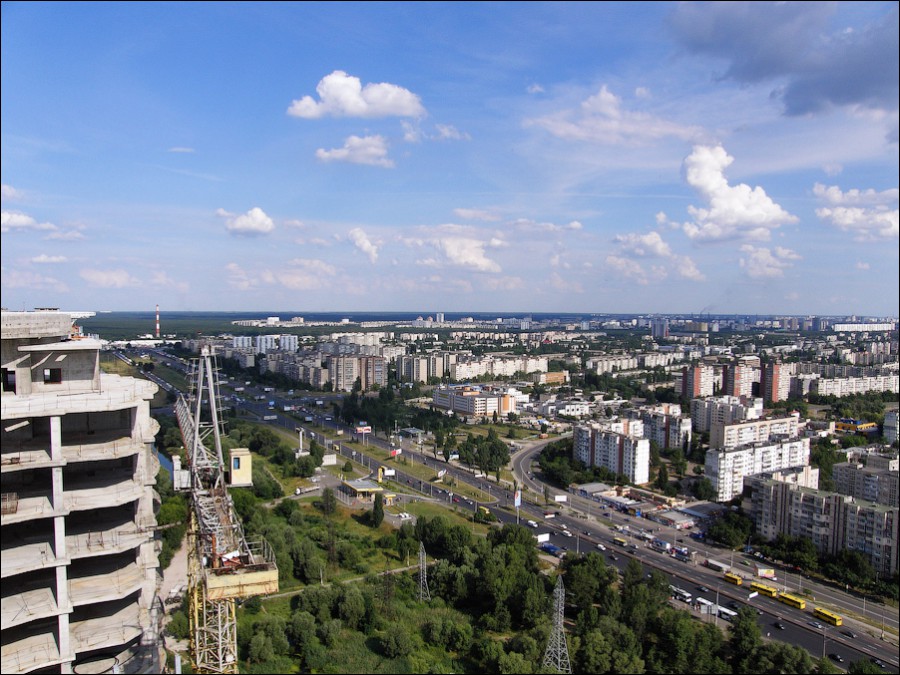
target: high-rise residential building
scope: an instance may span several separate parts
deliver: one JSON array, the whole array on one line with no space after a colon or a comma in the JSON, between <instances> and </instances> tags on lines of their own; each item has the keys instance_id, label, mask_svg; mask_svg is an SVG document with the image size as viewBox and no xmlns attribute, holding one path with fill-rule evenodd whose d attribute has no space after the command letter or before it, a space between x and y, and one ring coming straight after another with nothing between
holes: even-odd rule
<instances>
[{"instance_id":1,"label":"high-rise residential building","mask_svg":"<svg viewBox=\"0 0 900 675\"><path fill-rule=\"evenodd\" d=\"M2 397L2 474L2 664L2 673L53 672L98 672L98 663L125 672L162 672L159 660L158 564L153 490L159 465L152 448L158 425L150 416L149 403L158 386L146 380L100 373L100 341L72 338L72 315L56 311L2 312L2 317Z\"/></svg>"},{"instance_id":2,"label":"high-rise residential building","mask_svg":"<svg viewBox=\"0 0 900 675\"><path fill-rule=\"evenodd\" d=\"M867 466L857 462L846 462L838 463L833 466L833 477L835 484L835 491L841 494L849 495L865 501L896 507L900 505L898 498L898 487L900 483L898 471L898 460L894 458L888 461L888 467L875 466L875 462L869 461Z\"/></svg>"},{"instance_id":3,"label":"high-rise residential building","mask_svg":"<svg viewBox=\"0 0 900 675\"><path fill-rule=\"evenodd\" d=\"M714 394L715 371L713 367L708 365L691 365L682 368L682 388L681 395L690 398L710 396Z\"/></svg>"},{"instance_id":4,"label":"high-rise residential building","mask_svg":"<svg viewBox=\"0 0 900 675\"><path fill-rule=\"evenodd\" d=\"M669 337L669 321L665 318L655 318L651 320L651 337L655 339L664 339Z\"/></svg>"},{"instance_id":5,"label":"high-rise residential building","mask_svg":"<svg viewBox=\"0 0 900 675\"><path fill-rule=\"evenodd\" d=\"M898 508L864 501L845 495L772 480L753 480L752 485L752 516L755 521L757 533L770 541L780 534L805 537L811 540L819 552L834 555L843 550L857 551L867 558L879 576L887 578L897 574L900 563L898 559L898 541L900 537L900 522Z\"/></svg>"},{"instance_id":6,"label":"high-rise residential building","mask_svg":"<svg viewBox=\"0 0 900 675\"><path fill-rule=\"evenodd\" d=\"M705 473L712 483L717 493L716 501L728 501L742 494L745 479L755 475L780 471L786 469L809 465L810 449L810 438L793 438L759 442L726 449L711 449L707 451L705 461Z\"/></svg>"},{"instance_id":7,"label":"high-rise residential building","mask_svg":"<svg viewBox=\"0 0 900 675\"><path fill-rule=\"evenodd\" d=\"M759 380L758 374L758 370L750 366L737 362L725 365L723 371L723 388L722 393L727 396L744 397L750 397L753 393L753 384Z\"/></svg>"},{"instance_id":8,"label":"high-rise residential building","mask_svg":"<svg viewBox=\"0 0 900 675\"><path fill-rule=\"evenodd\" d=\"M898 412L895 408L895 410L885 412L883 429L883 433L886 443L892 444L898 440Z\"/></svg>"},{"instance_id":9,"label":"high-rise residential building","mask_svg":"<svg viewBox=\"0 0 900 675\"><path fill-rule=\"evenodd\" d=\"M573 431L573 456L588 466L602 466L618 474L623 474L630 483L643 484L649 481L650 446L648 439L614 431L598 424L576 425Z\"/></svg>"},{"instance_id":10,"label":"high-rise residential building","mask_svg":"<svg viewBox=\"0 0 900 675\"><path fill-rule=\"evenodd\" d=\"M778 436L792 438L798 436L800 428L799 414L792 414L785 417L763 419L729 423L725 422L712 422L710 426L710 447L714 449L727 449L747 444L767 441L771 437Z\"/></svg>"},{"instance_id":11,"label":"high-rise residential building","mask_svg":"<svg viewBox=\"0 0 900 675\"><path fill-rule=\"evenodd\" d=\"M694 430L698 432L706 432L711 430L714 425L725 425L759 419L763 413L763 402L761 398L742 398L728 395L718 397L696 398L691 400L691 418Z\"/></svg>"},{"instance_id":12,"label":"high-rise residential building","mask_svg":"<svg viewBox=\"0 0 900 675\"><path fill-rule=\"evenodd\" d=\"M775 361L764 364L761 369L760 376L760 394L766 401L777 402L785 400L789 397L792 372L792 365Z\"/></svg>"}]
</instances>

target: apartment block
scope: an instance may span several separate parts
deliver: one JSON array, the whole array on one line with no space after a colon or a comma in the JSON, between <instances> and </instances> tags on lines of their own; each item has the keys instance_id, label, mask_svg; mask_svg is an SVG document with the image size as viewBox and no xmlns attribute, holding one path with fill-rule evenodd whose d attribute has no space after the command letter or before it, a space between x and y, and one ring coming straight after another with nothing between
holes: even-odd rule
<instances>
[{"instance_id":1,"label":"apartment block","mask_svg":"<svg viewBox=\"0 0 900 675\"><path fill-rule=\"evenodd\" d=\"M704 432L711 431L713 425L725 425L761 419L763 412L763 402L762 398L742 397L727 395L723 396L692 399L690 404L693 429L698 432Z\"/></svg>"},{"instance_id":2,"label":"apartment block","mask_svg":"<svg viewBox=\"0 0 900 675\"><path fill-rule=\"evenodd\" d=\"M784 438L767 442L758 442L727 449L711 449L707 451L705 461L705 473L717 491L716 501L728 501L742 494L745 479L755 475L771 473L795 467L801 467L809 465L810 449L810 438Z\"/></svg>"},{"instance_id":3,"label":"apartment block","mask_svg":"<svg viewBox=\"0 0 900 675\"><path fill-rule=\"evenodd\" d=\"M868 466L857 462L844 462L833 465L833 478L835 482L835 489L838 493L852 496L860 500L896 507L900 506L898 499L898 485L900 485L900 473L897 469L897 461L895 458L892 469L874 467L870 461Z\"/></svg>"},{"instance_id":4,"label":"apartment block","mask_svg":"<svg viewBox=\"0 0 900 675\"><path fill-rule=\"evenodd\" d=\"M795 437L799 434L800 428L799 414L793 414L787 417L777 418L769 418L744 422L713 422L710 427L710 447L714 449L727 449L749 444L767 441L770 437L777 436Z\"/></svg>"},{"instance_id":5,"label":"apartment block","mask_svg":"<svg viewBox=\"0 0 900 675\"><path fill-rule=\"evenodd\" d=\"M775 402L785 400L789 397L790 391L791 379L793 372L791 364L785 364L777 361L767 363L761 368L760 377L760 394L765 400Z\"/></svg>"},{"instance_id":6,"label":"apartment block","mask_svg":"<svg viewBox=\"0 0 900 675\"><path fill-rule=\"evenodd\" d=\"M740 397L751 397L753 393L753 387L754 383L759 381L760 377L760 371L756 368L736 362L731 364L726 364L723 369L723 388L722 393L727 396Z\"/></svg>"},{"instance_id":7,"label":"apartment block","mask_svg":"<svg viewBox=\"0 0 900 675\"><path fill-rule=\"evenodd\" d=\"M887 444L892 444L898 440L898 412L896 409L885 413L883 429L883 435Z\"/></svg>"},{"instance_id":8,"label":"apartment block","mask_svg":"<svg viewBox=\"0 0 900 675\"><path fill-rule=\"evenodd\" d=\"M575 426L573 432L573 457L588 466L602 466L614 472L625 475L628 481L637 484L643 484L649 482L649 470L650 448L648 439L630 435L626 432L622 433L597 424Z\"/></svg>"},{"instance_id":9,"label":"apartment block","mask_svg":"<svg viewBox=\"0 0 900 675\"><path fill-rule=\"evenodd\" d=\"M682 367L682 387L681 394L686 397L693 398L710 396L714 395L715 372L713 367L708 365L695 365Z\"/></svg>"},{"instance_id":10,"label":"apartment block","mask_svg":"<svg viewBox=\"0 0 900 675\"><path fill-rule=\"evenodd\" d=\"M115 667L121 672L161 672L159 649L158 557L155 537L154 485L158 466L152 447L158 424L150 417L149 404L158 386L146 380L100 373L100 341L72 338L72 317L63 312L3 312L2 317L2 394L0 398L3 425L0 476L2 483L2 673L98 672Z\"/></svg>"},{"instance_id":11,"label":"apartment block","mask_svg":"<svg viewBox=\"0 0 900 675\"><path fill-rule=\"evenodd\" d=\"M897 507L864 502L847 495L813 489L769 479L753 481L752 508L751 514L755 521L758 534L770 540L781 534L806 537L812 541L818 551L833 555L844 549L859 551L866 557L880 576L889 577L898 572L898 541L900 537L900 521Z\"/></svg>"},{"instance_id":12,"label":"apartment block","mask_svg":"<svg viewBox=\"0 0 900 675\"><path fill-rule=\"evenodd\" d=\"M500 416L505 418L509 413L516 413L516 397L507 393L487 392L477 388L467 387L435 387L432 394L432 400L435 407L452 412L459 416L471 418L492 417L495 412Z\"/></svg>"}]
</instances>

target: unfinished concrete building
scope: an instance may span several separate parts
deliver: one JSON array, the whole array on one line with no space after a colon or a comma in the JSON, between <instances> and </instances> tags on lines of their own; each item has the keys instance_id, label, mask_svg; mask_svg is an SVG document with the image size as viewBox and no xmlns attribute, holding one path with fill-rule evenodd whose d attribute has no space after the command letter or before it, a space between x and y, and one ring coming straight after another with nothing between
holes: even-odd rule
<instances>
[{"instance_id":1,"label":"unfinished concrete building","mask_svg":"<svg viewBox=\"0 0 900 675\"><path fill-rule=\"evenodd\" d=\"M149 381L100 373L100 342L72 334L72 315L58 311L2 312L2 453L2 541L2 673L160 672L158 624L158 557L155 539L154 487L158 464L151 447L158 425L149 415L149 402L158 387Z\"/></svg>"}]
</instances>

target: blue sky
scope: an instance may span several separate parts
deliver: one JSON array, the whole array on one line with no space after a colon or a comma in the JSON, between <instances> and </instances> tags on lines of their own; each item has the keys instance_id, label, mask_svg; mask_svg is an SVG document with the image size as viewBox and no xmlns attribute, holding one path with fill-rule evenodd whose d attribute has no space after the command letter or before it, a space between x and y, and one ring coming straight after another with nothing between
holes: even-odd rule
<instances>
[{"instance_id":1,"label":"blue sky","mask_svg":"<svg viewBox=\"0 0 900 675\"><path fill-rule=\"evenodd\" d=\"M52 305L73 310L196 310L596 312L676 312L898 315L898 6L896 2L702 3L2 3L2 306L13 310Z\"/></svg>"}]
</instances>

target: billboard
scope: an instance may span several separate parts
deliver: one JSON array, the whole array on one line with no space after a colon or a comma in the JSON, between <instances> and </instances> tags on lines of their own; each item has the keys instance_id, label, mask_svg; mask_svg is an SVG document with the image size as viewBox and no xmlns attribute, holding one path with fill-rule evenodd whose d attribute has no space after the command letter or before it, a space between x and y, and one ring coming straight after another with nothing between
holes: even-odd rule
<instances>
[{"instance_id":1,"label":"billboard","mask_svg":"<svg viewBox=\"0 0 900 675\"><path fill-rule=\"evenodd\" d=\"M402 453L402 449L398 448L391 450L390 455L391 457L395 457L401 455Z\"/></svg>"},{"instance_id":2,"label":"billboard","mask_svg":"<svg viewBox=\"0 0 900 675\"><path fill-rule=\"evenodd\" d=\"M366 425L368 426L356 426L355 429L355 433L360 434L371 433L372 431L371 426Z\"/></svg>"},{"instance_id":3,"label":"billboard","mask_svg":"<svg viewBox=\"0 0 900 675\"><path fill-rule=\"evenodd\" d=\"M567 495L555 495L554 497L554 501L558 503L562 503L567 502Z\"/></svg>"},{"instance_id":4,"label":"billboard","mask_svg":"<svg viewBox=\"0 0 900 675\"><path fill-rule=\"evenodd\" d=\"M514 504L516 508L520 508L522 501L522 491L520 490L516 490L515 493L514 500Z\"/></svg>"}]
</instances>

